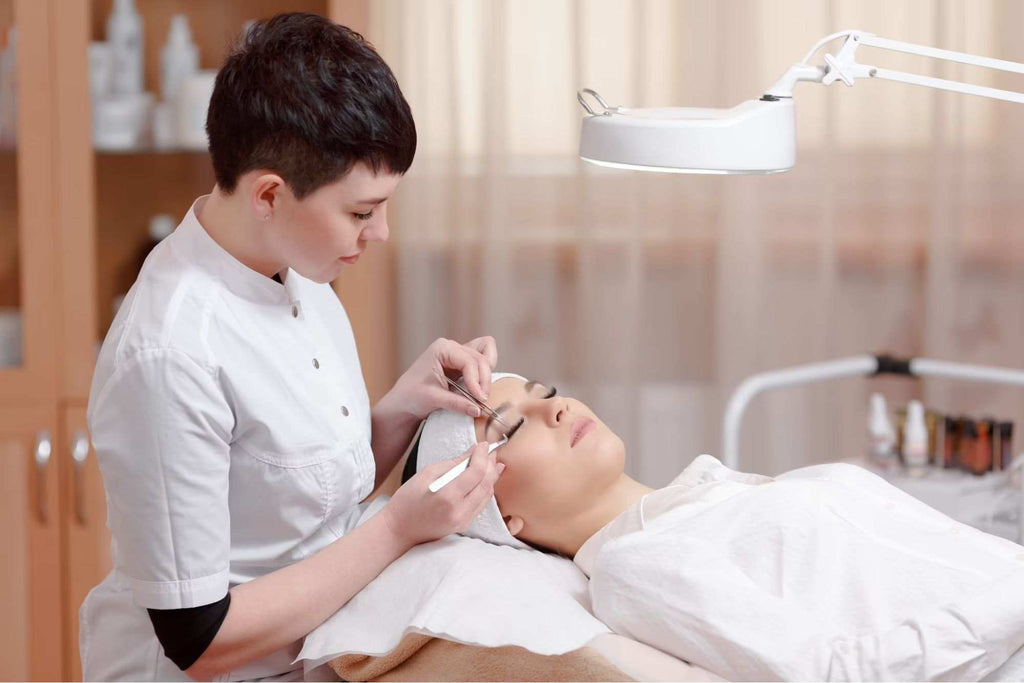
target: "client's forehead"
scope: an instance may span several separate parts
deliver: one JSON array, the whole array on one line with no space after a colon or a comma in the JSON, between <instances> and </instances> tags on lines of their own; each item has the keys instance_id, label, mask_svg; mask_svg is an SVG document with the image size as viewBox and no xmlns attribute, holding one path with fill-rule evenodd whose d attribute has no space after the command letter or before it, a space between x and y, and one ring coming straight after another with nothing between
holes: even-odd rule
<instances>
[{"instance_id":1,"label":"client's forehead","mask_svg":"<svg viewBox=\"0 0 1024 683\"><path fill-rule=\"evenodd\" d=\"M514 377L506 377L495 381L492 385L489 400L490 405L496 409L502 402L508 402L514 405L516 402L531 398L547 390L547 386L536 380L524 380Z\"/></svg>"}]
</instances>

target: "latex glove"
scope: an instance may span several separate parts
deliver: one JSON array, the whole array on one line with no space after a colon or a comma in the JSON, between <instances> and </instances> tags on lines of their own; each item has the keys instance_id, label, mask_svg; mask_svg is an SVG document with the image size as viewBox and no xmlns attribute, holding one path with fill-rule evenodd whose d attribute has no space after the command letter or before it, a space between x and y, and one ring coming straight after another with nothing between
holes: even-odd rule
<instances>
[{"instance_id":1,"label":"latex glove","mask_svg":"<svg viewBox=\"0 0 1024 683\"><path fill-rule=\"evenodd\" d=\"M505 464L496 462L496 453L487 454L487 443L477 443L461 456L432 464L419 472L398 489L382 511L389 529L404 545L410 546L437 539L466 529L493 495L495 482L505 468ZM429 491L428 485L467 457L471 458L469 468L436 493Z\"/></svg>"},{"instance_id":2,"label":"latex glove","mask_svg":"<svg viewBox=\"0 0 1024 683\"><path fill-rule=\"evenodd\" d=\"M398 380L387 396L388 403L417 419L423 419L436 409L446 409L466 414L474 418L480 416L480 410L473 402L449 388L444 376L456 379L461 375L464 379L464 385L473 396L485 401L491 388L491 373L497 362L497 351L494 339L488 335L463 344L441 337L431 344L427 349Z\"/></svg>"}]
</instances>

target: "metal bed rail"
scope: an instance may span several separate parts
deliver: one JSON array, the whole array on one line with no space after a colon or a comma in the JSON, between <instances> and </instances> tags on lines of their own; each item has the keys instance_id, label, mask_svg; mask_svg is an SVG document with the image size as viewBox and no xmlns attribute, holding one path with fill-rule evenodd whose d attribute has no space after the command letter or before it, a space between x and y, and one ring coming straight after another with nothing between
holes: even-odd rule
<instances>
[{"instance_id":1,"label":"metal bed rail","mask_svg":"<svg viewBox=\"0 0 1024 683\"><path fill-rule=\"evenodd\" d=\"M857 356L763 372L750 376L740 383L730 397L724 413L722 455L723 464L732 469L739 469L739 436L743 417L749 403L758 395L769 390L856 376L896 375L915 378L926 377L938 377L959 380L994 383L1024 387L1024 371L1016 369L958 363L924 358L902 359L883 354ZM1020 506L1018 517L1021 538L1024 542L1024 477L1021 477Z\"/></svg>"}]
</instances>

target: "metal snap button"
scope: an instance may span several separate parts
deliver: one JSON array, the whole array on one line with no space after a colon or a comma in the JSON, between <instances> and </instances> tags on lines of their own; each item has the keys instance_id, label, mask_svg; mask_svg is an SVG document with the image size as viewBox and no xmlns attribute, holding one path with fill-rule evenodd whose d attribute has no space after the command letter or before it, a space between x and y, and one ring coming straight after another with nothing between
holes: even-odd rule
<instances>
[{"instance_id":1,"label":"metal snap button","mask_svg":"<svg viewBox=\"0 0 1024 683\"><path fill-rule=\"evenodd\" d=\"M346 405L345 407L344 404L341 408L341 413L342 411L343 416L348 417L350 414L350 412Z\"/></svg>"},{"instance_id":2,"label":"metal snap button","mask_svg":"<svg viewBox=\"0 0 1024 683\"><path fill-rule=\"evenodd\" d=\"M317 359L315 357L312 362L315 369L319 369L320 365Z\"/></svg>"}]
</instances>

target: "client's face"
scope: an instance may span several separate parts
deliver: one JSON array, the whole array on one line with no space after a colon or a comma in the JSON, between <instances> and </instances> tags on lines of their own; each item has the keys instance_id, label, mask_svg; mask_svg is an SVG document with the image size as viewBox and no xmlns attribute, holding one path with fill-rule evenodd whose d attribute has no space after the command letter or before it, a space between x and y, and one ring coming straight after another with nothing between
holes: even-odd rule
<instances>
[{"instance_id":1,"label":"client's face","mask_svg":"<svg viewBox=\"0 0 1024 683\"><path fill-rule=\"evenodd\" d=\"M506 469L495 485L495 495L500 509L513 534L520 535L517 517L525 523L524 540L537 540L530 535L531 527L541 529L553 520L563 520L582 509L603 493L623 472L625 454L623 442L586 405L574 399L553 394L551 387L514 378L505 378L493 383L488 402L508 425L515 430L508 443L497 450L497 460L506 464ZM477 440L493 442L499 440L506 429L484 415L475 421Z\"/></svg>"}]
</instances>

